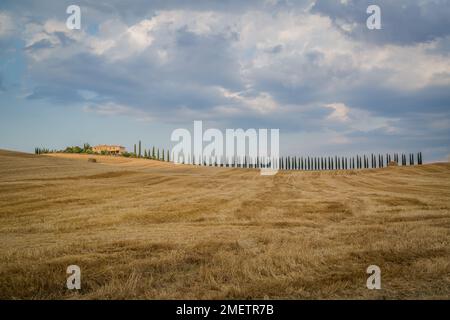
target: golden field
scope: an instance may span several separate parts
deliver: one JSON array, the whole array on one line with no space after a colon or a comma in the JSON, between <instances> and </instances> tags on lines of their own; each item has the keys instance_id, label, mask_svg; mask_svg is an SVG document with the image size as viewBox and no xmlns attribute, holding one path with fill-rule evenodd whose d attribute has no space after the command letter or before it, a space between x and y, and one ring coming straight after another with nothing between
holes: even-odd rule
<instances>
[{"instance_id":1,"label":"golden field","mask_svg":"<svg viewBox=\"0 0 450 320\"><path fill-rule=\"evenodd\" d=\"M88 156L59 154L39 156L0 150L0 298L5 299L242 299L337 299L360 298L375 299L450 298L450 164L446 163L409 167L393 167L372 170L316 172L281 172L275 176L260 176L258 170L184 166L142 159L96 156L97 163L87 162ZM66 267L72 264L81 266L81 291L66 289ZM366 268L373 263L381 268L382 290L366 289Z\"/></svg>"}]
</instances>

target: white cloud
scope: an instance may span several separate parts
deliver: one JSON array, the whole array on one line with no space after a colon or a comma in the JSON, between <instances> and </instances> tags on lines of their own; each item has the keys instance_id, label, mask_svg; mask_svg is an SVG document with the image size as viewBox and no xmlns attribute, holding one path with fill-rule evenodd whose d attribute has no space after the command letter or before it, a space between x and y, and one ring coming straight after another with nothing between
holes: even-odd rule
<instances>
[{"instance_id":1,"label":"white cloud","mask_svg":"<svg viewBox=\"0 0 450 320\"><path fill-rule=\"evenodd\" d=\"M0 38L6 37L9 36L13 33L15 28L15 24L13 19L10 15L5 12L0 12Z\"/></svg>"},{"instance_id":2,"label":"white cloud","mask_svg":"<svg viewBox=\"0 0 450 320\"><path fill-rule=\"evenodd\" d=\"M331 120L335 120L344 122L349 120L348 114L350 110L345 104L341 103L330 103L332 104L327 104L324 106L333 110L333 111L327 118Z\"/></svg>"},{"instance_id":3,"label":"white cloud","mask_svg":"<svg viewBox=\"0 0 450 320\"><path fill-rule=\"evenodd\" d=\"M275 111L279 107L278 104L269 93L265 92L261 92L256 96L251 96L245 95L241 92L232 92L224 88L218 88L224 97L234 102L236 102L248 109L262 113L265 113Z\"/></svg>"}]
</instances>

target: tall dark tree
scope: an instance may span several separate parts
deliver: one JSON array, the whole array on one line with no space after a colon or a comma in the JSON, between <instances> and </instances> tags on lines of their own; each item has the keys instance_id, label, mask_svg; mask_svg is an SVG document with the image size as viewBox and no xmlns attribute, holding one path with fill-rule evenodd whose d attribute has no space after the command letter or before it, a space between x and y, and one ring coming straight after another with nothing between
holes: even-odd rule
<instances>
[{"instance_id":1,"label":"tall dark tree","mask_svg":"<svg viewBox=\"0 0 450 320\"><path fill-rule=\"evenodd\" d=\"M139 145L138 154L139 152L138 156L140 159L141 155L141 142L139 139Z\"/></svg>"}]
</instances>

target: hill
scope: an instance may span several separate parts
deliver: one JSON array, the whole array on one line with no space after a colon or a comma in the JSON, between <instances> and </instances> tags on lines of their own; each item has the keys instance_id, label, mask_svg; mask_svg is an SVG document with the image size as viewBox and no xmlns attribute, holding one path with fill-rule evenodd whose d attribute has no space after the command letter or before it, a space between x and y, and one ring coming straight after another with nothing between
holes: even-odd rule
<instances>
[{"instance_id":1,"label":"hill","mask_svg":"<svg viewBox=\"0 0 450 320\"><path fill-rule=\"evenodd\" d=\"M87 156L60 154L38 156L0 150L0 299L25 298L42 299L65 298L205 298L283 298L294 299L331 298L448 298L450 294L450 163L356 171L281 172L275 176L260 176L258 170L185 166L143 159L97 156L97 163L87 162ZM72 264L80 265L82 274L82 289L76 293L66 288L66 267ZM379 265L382 273L382 290L367 290L366 285L366 268L371 264Z\"/></svg>"}]
</instances>

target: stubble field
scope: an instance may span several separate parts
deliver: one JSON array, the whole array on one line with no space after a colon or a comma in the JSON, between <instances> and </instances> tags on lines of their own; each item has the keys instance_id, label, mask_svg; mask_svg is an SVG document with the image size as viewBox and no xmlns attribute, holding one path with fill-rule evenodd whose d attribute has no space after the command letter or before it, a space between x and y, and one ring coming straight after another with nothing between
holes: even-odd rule
<instances>
[{"instance_id":1,"label":"stubble field","mask_svg":"<svg viewBox=\"0 0 450 320\"><path fill-rule=\"evenodd\" d=\"M317 172L281 172L275 176L261 176L257 170L184 166L149 160L96 156L98 163L87 162L87 156L55 154L48 157L0 150L0 298L5 299L248 299L333 299L364 298L373 299L450 298L450 164L446 163L409 167L393 167L373 170ZM81 267L81 290L75 292L66 288L66 267L73 264ZM374 264L381 268L382 290L366 289L366 267Z\"/></svg>"}]
</instances>

